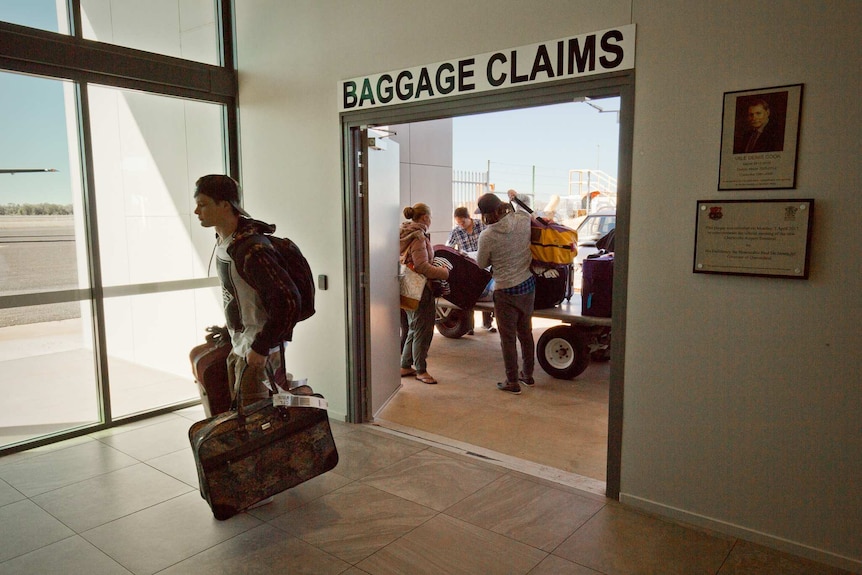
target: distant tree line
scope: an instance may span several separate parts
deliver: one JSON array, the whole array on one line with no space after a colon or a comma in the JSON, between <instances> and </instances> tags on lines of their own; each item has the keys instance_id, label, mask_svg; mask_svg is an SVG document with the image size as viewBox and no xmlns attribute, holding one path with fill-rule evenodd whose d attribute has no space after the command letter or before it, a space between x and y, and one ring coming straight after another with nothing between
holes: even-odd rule
<instances>
[{"instance_id":1,"label":"distant tree line","mask_svg":"<svg viewBox=\"0 0 862 575\"><path fill-rule=\"evenodd\" d=\"M73 214L72 205L64 205L48 203L32 204L17 204L9 203L4 205L0 205L0 216L9 215L29 216L32 215L36 216L41 215L69 215Z\"/></svg>"}]
</instances>

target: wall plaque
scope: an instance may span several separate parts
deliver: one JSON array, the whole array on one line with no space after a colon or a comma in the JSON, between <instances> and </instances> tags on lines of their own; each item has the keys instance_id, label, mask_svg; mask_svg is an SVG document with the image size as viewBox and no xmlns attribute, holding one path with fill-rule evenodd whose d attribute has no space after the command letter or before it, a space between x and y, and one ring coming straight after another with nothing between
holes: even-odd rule
<instances>
[{"instance_id":1,"label":"wall plaque","mask_svg":"<svg viewBox=\"0 0 862 575\"><path fill-rule=\"evenodd\" d=\"M707 273L763 276L802 279L808 278L813 199L788 200L753 200L697 201L697 212L694 265L694 273Z\"/></svg>"}]
</instances>

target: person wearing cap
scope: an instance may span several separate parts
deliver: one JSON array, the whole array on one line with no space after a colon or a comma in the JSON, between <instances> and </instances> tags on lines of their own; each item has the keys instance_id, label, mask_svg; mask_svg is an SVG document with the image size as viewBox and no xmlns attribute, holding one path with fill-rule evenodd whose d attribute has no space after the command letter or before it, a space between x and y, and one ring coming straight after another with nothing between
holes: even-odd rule
<instances>
[{"instance_id":1,"label":"person wearing cap","mask_svg":"<svg viewBox=\"0 0 862 575\"><path fill-rule=\"evenodd\" d=\"M264 235L275 232L275 225L252 219L240 206L239 184L227 175L211 174L197 179L194 195L196 206L194 211L203 227L214 227L216 235L215 262L221 283L226 323L231 339L232 349L228 357L228 381L233 399L237 380L241 379L243 406L269 396L269 389L265 382L267 361L280 361L279 347L283 340L291 340L298 310L299 294L275 248Z\"/></svg>"},{"instance_id":2,"label":"person wearing cap","mask_svg":"<svg viewBox=\"0 0 862 575\"><path fill-rule=\"evenodd\" d=\"M457 225L452 230L448 239L446 245L457 249L462 252L475 253L478 249L478 241L479 235L485 226L480 219L475 219L470 216L469 210L462 206L455 209L453 216ZM496 330L492 325L493 318L491 312L483 312L483 327L493 334ZM470 322L470 330L466 333L473 336L473 318L471 313Z\"/></svg>"},{"instance_id":3,"label":"person wearing cap","mask_svg":"<svg viewBox=\"0 0 862 575\"><path fill-rule=\"evenodd\" d=\"M483 268L490 265L495 285L493 296L496 321L499 332L506 376L506 381L497 383L498 390L514 394L521 394L521 385L534 386L533 374L535 359L535 353L531 322L534 304L535 288L535 278L530 268L532 258L530 250L531 228L531 216L525 212L515 210L493 193L485 193L478 199L478 209L487 228L480 233L477 257L477 264ZM519 372L518 343L520 343L522 368Z\"/></svg>"}]
</instances>

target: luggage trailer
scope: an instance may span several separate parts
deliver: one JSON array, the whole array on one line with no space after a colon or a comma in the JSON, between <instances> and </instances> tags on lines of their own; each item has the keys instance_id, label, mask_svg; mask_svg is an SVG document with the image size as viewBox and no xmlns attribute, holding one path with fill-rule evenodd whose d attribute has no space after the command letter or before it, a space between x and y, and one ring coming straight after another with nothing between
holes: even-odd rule
<instances>
[{"instance_id":1,"label":"luggage trailer","mask_svg":"<svg viewBox=\"0 0 862 575\"><path fill-rule=\"evenodd\" d=\"M591 360L606 361L610 359L611 328L611 318L586 316L581 315L581 302L579 297L565 299L555 307L534 310L533 317L558 320L564 324L550 327L543 332L536 344L536 357L543 370L554 378L561 379L573 379L582 373L589 365ZM475 311L494 311L494 302L479 301L471 309L466 311L442 298L436 298L436 326L441 335L450 338L460 338L470 330L470 315Z\"/></svg>"}]
</instances>

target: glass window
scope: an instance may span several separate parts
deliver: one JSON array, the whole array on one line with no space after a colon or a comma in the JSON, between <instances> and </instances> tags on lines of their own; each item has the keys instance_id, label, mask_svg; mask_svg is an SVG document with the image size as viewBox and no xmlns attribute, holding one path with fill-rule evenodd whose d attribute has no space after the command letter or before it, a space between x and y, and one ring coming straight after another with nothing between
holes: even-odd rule
<instances>
[{"instance_id":1,"label":"glass window","mask_svg":"<svg viewBox=\"0 0 862 575\"><path fill-rule=\"evenodd\" d=\"M113 0L109 3L102 0L81 0L83 38L214 65L220 64L216 14L216 2L212 0Z\"/></svg>"},{"instance_id":2,"label":"glass window","mask_svg":"<svg viewBox=\"0 0 862 575\"><path fill-rule=\"evenodd\" d=\"M191 375L188 352L204 338L206 325L224 324L220 289L212 287L197 288L202 279L212 276L211 286L218 286L214 271L207 270L215 242L213 230L202 228L194 212L193 184L202 174L225 173L222 119L224 108L220 105L90 85L89 96L98 227L100 268L106 298L104 305L113 417L119 417L198 397ZM140 284L158 284L197 281L173 291L152 294Z\"/></svg>"},{"instance_id":3,"label":"glass window","mask_svg":"<svg viewBox=\"0 0 862 575\"><path fill-rule=\"evenodd\" d=\"M5 446L99 422L101 418L93 344L90 301L82 301L71 304L67 303L0 309L0 393L3 397L3 410L0 419L0 447Z\"/></svg>"},{"instance_id":4,"label":"glass window","mask_svg":"<svg viewBox=\"0 0 862 575\"><path fill-rule=\"evenodd\" d=\"M200 398L198 389L192 377L189 353L194 346L204 342L205 328L210 325L224 325L221 304L221 290L218 286L200 289L108 298L104 302L112 415L115 419Z\"/></svg>"},{"instance_id":5,"label":"glass window","mask_svg":"<svg viewBox=\"0 0 862 575\"><path fill-rule=\"evenodd\" d=\"M0 166L0 394L5 398L0 437L0 447L101 421L94 351L87 250L80 182L74 83L9 73L0 73Z\"/></svg>"},{"instance_id":6,"label":"glass window","mask_svg":"<svg viewBox=\"0 0 862 575\"><path fill-rule=\"evenodd\" d=\"M0 0L0 20L11 23L63 34L69 34L69 21L66 2L62 0Z\"/></svg>"}]
</instances>

